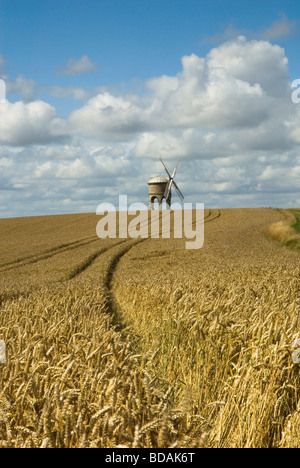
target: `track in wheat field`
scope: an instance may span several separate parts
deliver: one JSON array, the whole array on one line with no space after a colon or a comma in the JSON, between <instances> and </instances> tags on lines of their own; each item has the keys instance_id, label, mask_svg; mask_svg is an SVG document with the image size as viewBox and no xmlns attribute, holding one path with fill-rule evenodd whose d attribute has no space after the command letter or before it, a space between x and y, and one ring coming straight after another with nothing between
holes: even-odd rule
<instances>
[{"instance_id":1,"label":"track in wheat field","mask_svg":"<svg viewBox=\"0 0 300 468\"><path fill-rule=\"evenodd\" d=\"M128 253L134 250L138 246L144 245L147 250L147 244L151 244L154 240L150 239L137 238L139 239L126 239L118 242L111 246L105 247L83 259L67 276L67 280L75 281L87 279L100 283L106 292L106 304L107 310L114 318L114 323L121 327L120 319L118 319L120 310L118 303L114 294L113 285L114 275L118 267L120 260L124 258ZM216 209L212 209L207 211L204 216L204 223L220 218L220 210ZM172 248L173 244L171 239L168 247ZM162 211L159 214L159 221L162 217ZM148 219L148 226L150 231L150 222ZM159 239L155 239L154 242L159 241ZM194 225L196 221L191 222ZM172 228L170 234L174 231Z\"/></svg>"},{"instance_id":2,"label":"track in wheat field","mask_svg":"<svg viewBox=\"0 0 300 468\"><path fill-rule=\"evenodd\" d=\"M208 222L213 221L221 216L221 210L219 209L212 209L207 217L204 217L205 222Z\"/></svg>"},{"instance_id":3,"label":"track in wheat field","mask_svg":"<svg viewBox=\"0 0 300 468\"><path fill-rule=\"evenodd\" d=\"M56 247L46 250L38 255L32 255L21 258L18 258L9 262L0 265L0 272L6 271L28 265L36 263L55 256L68 251L76 249L79 247L93 243L99 240L93 236L86 239L81 239L77 241L74 241L70 243L65 243ZM2 268L6 266L8 268Z\"/></svg>"},{"instance_id":4,"label":"track in wheat field","mask_svg":"<svg viewBox=\"0 0 300 468\"><path fill-rule=\"evenodd\" d=\"M84 273L97 261L101 261L101 257L106 254L113 249L115 253L112 259L111 264L114 270L118 262L122 256L130 250L134 246L146 241L146 240L151 241L151 239L146 239L140 238L136 239L128 238L130 239L121 240L107 247L103 247L98 250L80 261L80 263L67 275L67 279L73 279ZM220 216L220 210L212 209L214 210L207 210L204 216L204 223L212 221ZM149 230L151 233L151 219L141 224L140 228L142 229L148 225ZM161 210L159 213L159 222L161 222L163 212ZM171 236L175 229L171 227L170 234ZM111 279L112 274L108 272L108 275ZM196 221L195 220L190 224L195 225ZM120 256L119 252L123 252ZM129 230L129 236L130 234L130 228ZM111 282L107 282L107 284Z\"/></svg>"},{"instance_id":5,"label":"track in wheat field","mask_svg":"<svg viewBox=\"0 0 300 468\"><path fill-rule=\"evenodd\" d=\"M102 253L108 253L110 256L108 261L104 278L104 284L107 296L106 305L108 313L113 316L114 320L113 320L118 329L123 328L121 308L114 292L113 281L114 283L114 276L121 260L124 260L126 256L129 252L133 252L136 247L139 247L147 249L147 244L151 244L152 239L138 239L125 241L122 245L114 246ZM219 209L213 209L204 214L204 223L218 219L220 217L221 213ZM169 240L169 246L172 250L173 244L172 240ZM162 217L162 213L159 214L160 221ZM98 256L95 260L99 260ZM193 226L196 221L193 221ZM171 229L170 235L173 231ZM157 238L154 242L158 240Z\"/></svg>"},{"instance_id":6,"label":"track in wheat field","mask_svg":"<svg viewBox=\"0 0 300 468\"><path fill-rule=\"evenodd\" d=\"M114 243L113 246L103 247L101 249L90 255L84 259L69 273L68 274L66 279L71 280L77 277L83 273L90 267L92 266L95 261L99 259L100 256L106 253L110 250L121 244L127 243L129 242L125 240L121 240L121 241Z\"/></svg>"}]
</instances>

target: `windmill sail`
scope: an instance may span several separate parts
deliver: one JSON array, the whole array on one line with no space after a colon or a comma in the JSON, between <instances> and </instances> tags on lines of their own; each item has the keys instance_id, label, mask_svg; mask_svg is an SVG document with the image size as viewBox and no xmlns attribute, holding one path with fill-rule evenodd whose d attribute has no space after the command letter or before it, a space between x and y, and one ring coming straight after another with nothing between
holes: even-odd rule
<instances>
[{"instance_id":1,"label":"windmill sail","mask_svg":"<svg viewBox=\"0 0 300 468\"><path fill-rule=\"evenodd\" d=\"M171 177L171 176L170 172L169 172L167 167L165 163L161 157L160 156L160 160L164 167L169 177Z\"/></svg>"},{"instance_id":2,"label":"windmill sail","mask_svg":"<svg viewBox=\"0 0 300 468\"><path fill-rule=\"evenodd\" d=\"M184 197L178 186L174 180L173 182L174 186L178 194L182 201L183 201Z\"/></svg>"},{"instance_id":3,"label":"windmill sail","mask_svg":"<svg viewBox=\"0 0 300 468\"><path fill-rule=\"evenodd\" d=\"M179 161L178 161L176 166L172 174L172 176L170 173L166 165L166 164L160 156L160 160L164 167L168 175L169 179L165 190L164 197L167 201L169 197L171 192L172 185L173 183L176 190L176 191L182 201L183 201L184 197L178 186L174 180L177 170L179 166Z\"/></svg>"}]
</instances>

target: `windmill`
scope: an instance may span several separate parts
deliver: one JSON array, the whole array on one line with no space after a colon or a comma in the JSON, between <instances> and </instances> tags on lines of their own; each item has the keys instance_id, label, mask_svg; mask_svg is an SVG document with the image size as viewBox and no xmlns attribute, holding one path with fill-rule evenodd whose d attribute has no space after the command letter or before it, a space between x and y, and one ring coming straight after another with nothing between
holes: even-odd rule
<instances>
[{"instance_id":1,"label":"windmill","mask_svg":"<svg viewBox=\"0 0 300 468\"><path fill-rule=\"evenodd\" d=\"M171 205L171 195L172 197L171 189L173 185L182 202L184 197L174 179L179 165L179 161L171 174L162 158L160 156L160 160L168 176L157 176L150 178L148 182L149 190L149 208L153 209L154 200L157 199L158 201L159 207L161 210L163 198L166 200L167 208L169 209Z\"/></svg>"}]
</instances>

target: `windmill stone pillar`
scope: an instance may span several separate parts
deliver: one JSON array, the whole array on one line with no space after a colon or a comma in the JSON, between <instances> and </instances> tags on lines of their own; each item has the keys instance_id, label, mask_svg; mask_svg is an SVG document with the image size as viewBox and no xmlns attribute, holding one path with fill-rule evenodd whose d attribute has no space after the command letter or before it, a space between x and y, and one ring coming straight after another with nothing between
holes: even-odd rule
<instances>
[{"instance_id":1,"label":"windmill stone pillar","mask_svg":"<svg viewBox=\"0 0 300 468\"><path fill-rule=\"evenodd\" d=\"M157 176L150 178L148 182L149 190L149 208L150 210L154 208L154 203L155 199L157 199L159 207L159 209L162 209L162 203L164 198L165 200L165 194L169 179L168 177L160 176ZM171 205L171 192L170 192L168 197L166 200L167 207L168 209Z\"/></svg>"}]
</instances>

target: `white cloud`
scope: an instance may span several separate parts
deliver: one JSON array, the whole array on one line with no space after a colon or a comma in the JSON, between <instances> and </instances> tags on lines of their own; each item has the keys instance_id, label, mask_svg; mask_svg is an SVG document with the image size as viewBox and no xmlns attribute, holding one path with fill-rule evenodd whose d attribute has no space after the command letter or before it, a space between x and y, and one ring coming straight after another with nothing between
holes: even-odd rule
<instances>
[{"instance_id":1,"label":"white cloud","mask_svg":"<svg viewBox=\"0 0 300 468\"><path fill-rule=\"evenodd\" d=\"M89 100L87 104L81 108L72 112L69 118L70 131L74 134L78 134L89 137L95 137L114 140L129 138L143 128L142 118L143 119L141 104L136 96L126 97L116 97L106 92Z\"/></svg>"},{"instance_id":2,"label":"white cloud","mask_svg":"<svg viewBox=\"0 0 300 468\"><path fill-rule=\"evenodd\" d=\"M53 169L52 171L53 164L49 161L46 162L41 164L39 164L36 168L34 175L37 178L53 177Z\"/></svg>"},{"instance_id":3,"label":"white cloud","mask_svg":"<svg viewBox=\"0 0 300 468\"><path fill-rule=\"evenodd\" d=\"M48 93L53 96L62 98L73 97L73 99L78 100L85 100L87 99L89 95L88 93L84 88L72 86L62 86L57 85L53 86L49 86L45 88Z\"/></svg>"},{"instance_id":4,"label":"white cloud","mask_svg":"<svg viewBox=\"0 0 300 468\"><path fill-rule=\"evenodd\" d=\"M289 137L296 145L300 145L300 103L296 104L293 104L293 113L291 114L291 118L287 123L287 129L291 132L289 133Z\"/></svg>"},{"instance_id":5,"label":"white cloud","mask_svg":"<svg viewBox=\"0 0 300 468\"><path fill-rule=\"evenodd\" d=\"M226 67L212 65L193 54L182 59L183 70L179 77L180 85L165 101L162 110L165 123L169 122L173 125L188 127L219 128L247 126L257 125L262 120L266 118L268 103L268 96L263 93L259 83L251 84L229 73Z\"/></svg>"},{"instance_id":6,"label":"white cloud","mask_svg":"<svg viewBox=\"0 0 300 468\"><path fill-rule=\"evenodd\" d=\"M0 167L11 167L13 164L13 162L9 159L5 157L1 158L0 159Z\"/></svg>"},{"instance_id":7,"label":"white cloud","mask_svg":"<svg viewBox=\"0 0 300 468\"><path fill-rule=\"evenodd\" d=\"M45 85L40 85L33 80L27 78L21 74L17 76L16 81L11 81L7 75L4 79L6 83L7 93L13 93L18 95L20 99L26 102L32 101L36 100L36 95L49 94L56 97L63 98L68 98L70 97L77 100L85 101L91 94L85 89L81 87L75 86Z\"/></svg>"},{"instance_id":8,"label":"white cloud","mask_svg":"<svg viewBox=\"0 0 300 468\"><path fill-rule=\"evenodd\" d=\"M149 79L146 83L147 88L153 92L157 98L164 99L171 93L175 91L178 87L179 83L178 77L169 76L163 75L164 76Z\"/></svg>"},{"instance_id":9,"label":"white cloud","mask_svg":"<svg viewBox=\"0 0 300 468\"><path fill-rule=\"evenodd\" d=\"M35 101L26 104L22 102L11 103L7 102L0 105L0 144L6 145L21 146L30 144L45 143L60 139L64 134L64 124L63 120L57 117L55 109L48 104L42 101Z\"/></svg>"},{"instance_id":10,"label":"white cloud","mask_svg":"<svg viewBox=\"0 0 300 468\"><path fill-rule=\"evenodd\" d=\"M25 78L24 75L18 75L15 81L16 82L13 82L9 80L6 81L7 88L7 92L10 93L17 93L22 99L26 101L30 101L34 100L35 96L35 93L37 85L35 81L34 80Z\"/></svg>"},{"instance_id":11,"label":"white cloud","mask_svg":"<svg viewBox=\"0 0 300 468\"><path fill-rule=\"evenodd\" d=\"M289 81L288 68L288 60L285 54L284 49L276 45L273 45L266 41L257 41L255 40L248 42L238 40L228 42L216 48L212 49L208 56L208 60L210 68L216 68L220 67L226 70L230 76L249 84L251 86L259 85L266 94L277 98L287 95Z\"/></svg>"},{"instance_id":12,"label":"white cloud","mask_svg":"<svg viewBox=\"0 0 300 468\"><path fill-rule=\"evenodd\" d=\"M55 177L63 179L93 179L102 180L106 178L117 178L132 174L132 169L128 160L120 158L112 157L104 151L97 151L92 154L90 152L82 155L71 162L56 162L56 170Z\"/></svg>"},{"instance_id":13,"label":"white cloud","mask_svg":"<svg viewBox=\"0 0 300 468\"><path fill-rule=\"evenodd\" d=\"M147 201L147 178L164 170L157 158L161 154L172 167L179 157L182 161L176 178L187 200L203 202L208 206L264 206L285 204L294 205L299 198L300 170L299 146L300 142L300 105L293 104L291 98L292 90L288 70L288 62L283 49L266 41L248 41L241 37L214 48L204 58L193 54L182 57L182 70L175 76L159 76L148 79L145 84L146 93L123 94L112 91L102 91L70 114L66 120L59 118L54 108L43 101L0 105L0 127L1 205L18 207L26 204L29 214L35 211L60 212L94 210L102 200L117 203L119 193L131 195L133 201ZM84 97L84 90L58 87L52 91L61 94L78 91L77 98ZM60 141L63 136L68 136L67 141Z\"/></svg>"},{"instance_id":14,"label":"white cloud","mask_svg":"<svg viewBox=\"0 0 300 468\"><path fill-rule=\"evenodd\" d=\"M91 99L82 107L71 113L68 120L70 132L84 136L109 140L126 140L137 136L139 140L150 137L144 134L151 134L172 131L176 129L189 129L216 130L259 129L259 134L264 131L259 127L273 120L274 112L280 110L282 116L289 111L290 93L288 70L288 62L283 49L266 41L246 41L241 39L231 41L211 50L206 58L201 58L194 54L182 57L182 71L175 76L163 76L150 79L145 83L148 91L144 96L130 95L117 96L107 92L101 93ZM282 109L285 105L285 111L282 115Z\"/></svg>"},{"instance_id":15,"label":"white cloud","mask_svg":"<svg viewBox=\"0 0 300 468\"><path fill-rule=\"evenodd\" d=\"M64 66L60 69L56 69L56 74L67 75L71 76L76 75L93 72L97 70L98 69L98 65L94 62L92 62L86 54L79 59L70 58Z\"/></svg>"}]
</instances>

